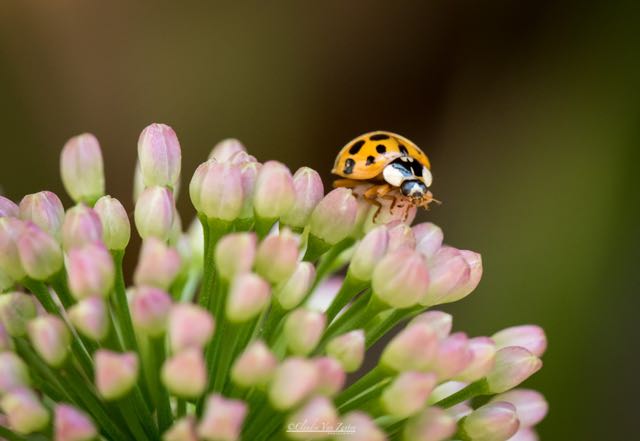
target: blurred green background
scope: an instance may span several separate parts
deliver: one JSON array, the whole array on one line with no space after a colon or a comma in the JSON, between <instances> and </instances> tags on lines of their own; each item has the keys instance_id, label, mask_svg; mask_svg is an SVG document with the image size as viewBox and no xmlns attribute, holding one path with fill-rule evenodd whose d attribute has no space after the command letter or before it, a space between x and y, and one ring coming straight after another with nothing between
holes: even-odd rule
<instances>
[{"instance_id":1,"label":"blurred green background","mask_svg":"<svg viewBox=\"0 0 640 441\"><path fill-rule=\"evenodd\" d=\"M528 383L545 392L552 410L539 430L543 440L628 440L636 433L638 401L638 270L640 244L638 178L640 159L640 19L635 2L480 1L166 2L4 0L0 8L0 184L4 193L14 199L45 188L63 193L57 171L59 150L70 136L89 130L98 136L104 149L109 192L131 207L131 188L138 133L150 122L166 122L175 128L183 145L183 184L219 139L232 136L241 139L258 159L281 159L293 168L309 164L327 177L335 154L344 143L362 132L377 129L395 130L415 141L431 156L435 178L433 192L444 204L421 216L443 226L448 243L482 252L486 274L477 292L453 309L456 328L483 335L509 325L532 322L545 326L550 342L543 370ZM192 213L184 191L180 201L182 213Z\"/></svg>"}]
</instances>

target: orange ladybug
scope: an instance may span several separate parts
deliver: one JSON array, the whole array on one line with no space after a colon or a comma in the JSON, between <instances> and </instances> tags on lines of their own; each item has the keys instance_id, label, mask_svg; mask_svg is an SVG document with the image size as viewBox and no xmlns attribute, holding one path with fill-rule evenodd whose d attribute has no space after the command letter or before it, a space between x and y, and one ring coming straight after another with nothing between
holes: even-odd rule
<instances>
[{"instance_id":1,"label":"orange ladybug","mask_svg":"<svg viewBox=\"0 0 640 441\"><path fill-rule=\"evenodd\" d=\"M430 203L436 201L428 189L432 182L429 159L419 147L405 137L388 131L373 131L360 136L347 143L338 153L332 173L343 178L334 181L334 187L356 188L365 184L370 185L362 194L363 198L378 207L374 219L381 210L380 198L392 200L391 211L400 199L407 202L405 217L410 205L427 208Z\"/></svg>"}]
</instances>

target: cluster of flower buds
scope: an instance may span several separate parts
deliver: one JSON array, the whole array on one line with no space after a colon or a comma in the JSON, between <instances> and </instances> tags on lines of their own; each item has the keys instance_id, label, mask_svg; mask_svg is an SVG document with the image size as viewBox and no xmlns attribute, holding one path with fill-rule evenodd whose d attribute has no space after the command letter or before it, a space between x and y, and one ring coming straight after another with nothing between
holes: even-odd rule
<instances>
[{"instance_id":1,"label":"cluster of flower buds","mask_svg":"<svg viewBox=\"0 0 640 441\"><path fill-rule=\"evenodd\" d=\"M510 327L491 336L469 337L464 332L452 332L452 316L430 307L460 300L474 291L483 274L480 254L443 244L443 231L431 222L411 226L403 212L384 200L380 215L354 191L340 187L327 193L318 173L305 166L293 173L283 164L272 160L261 164L235 139L222 140L192 175L188 195L198 215L185 231L176 208L181 172L181 146L172 127L153 123L140 133L134 191L133 224L143 242L128 287L122 261L132 233L127 208L106 193L102 156L97 139L88 133L72 138L63 148L60 164L63 184L75 205L65 209L58 195L45 191L25 196L18 204L0 196L0 438L66 441L112 440L217 441L284 439L331 439L354 441L536 440L534 426L544 418L548 406L540 392L516 388L539 369L547 341L542 329L533 325ZM404 320L406 326L389 339L377 359L367 351ZM347 374L360 371L368 358L369 369L347 386Z\"/></svg>"}]
</instances>

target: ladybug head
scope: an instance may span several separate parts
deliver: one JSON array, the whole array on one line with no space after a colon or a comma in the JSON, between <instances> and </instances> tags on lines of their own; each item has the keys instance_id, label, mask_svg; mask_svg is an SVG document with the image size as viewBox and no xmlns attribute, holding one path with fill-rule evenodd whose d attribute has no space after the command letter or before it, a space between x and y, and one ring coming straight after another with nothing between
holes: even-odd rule
<instances>
[{"instance_id":1,"label":"ladybug head","mask_svg":"<svg viewBox=\"0 0 640 441\"><path fill-rule=\"evenodd\" d=\"M400 189L403 195L413 200L422 200L428 191L425 183L420 180L414 179L406 180L401 184Z\"/></svg>"}]
</instances>

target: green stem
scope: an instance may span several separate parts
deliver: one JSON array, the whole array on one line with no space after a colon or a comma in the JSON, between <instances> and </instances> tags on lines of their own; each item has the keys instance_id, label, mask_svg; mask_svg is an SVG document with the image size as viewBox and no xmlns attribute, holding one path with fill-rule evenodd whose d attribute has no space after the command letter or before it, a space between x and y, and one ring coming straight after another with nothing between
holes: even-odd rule
<instances>
[{"instance_id":1,"label":"green stem","mask_svg":"<svg viewBox=\"0 0 640 441\"><path fill-rule=\"evenodd\" d=\"M314 262L330 249L331 245L314 235L309 232L306 251L303 260L310 262Z\"/></svg>"},{"instance_id":2,"label":"green stem","mask_svg":"<svg viewBox=\"0 0 640 441\"><path fill-rule=\"evenodd\" d=\"M8 441L29 441L28 439L22 436L17 434L9 429L3 426L0 426L0 438L4 438Z\"/></svg>"},{"instance_id":3,"label":"green stem","mask_svg":"<svg viewBox=\"0 0 640 441\"><path fill-rule=\"evenodd\" d=\"M52 277L49 282L54 289L58 296L58 297L65 308L69 308L76 303L68 287L66 276L66 272L63 269Z\"/></svg>"},{"instance_id":4,"label":"green stem","mask_svg":"<svg viewBox=\"0 0 640 441\"><path fill-rule=\"evenodd\" d=\"M349 387L336 396L335 400L336 406L340 407L344 405L361 394L365 392L379 383L389 377L390 373L386 371L380 366L376 366Z\"/></svg>"},{"instance_id":5,"label":"green stem","mask_svg":"<svg viewBox=\"0 0 640 441\"><path fill-rule=\"evenodd\" d=\"M425 310L427 308L420 306L402 309L395 309L386 314L378 314L366 328L366 348L368 349L382 337L399 323L404 320L412 318Z\"/></svg>"},{"instance_id":6,"label":"green stem","mask_svg":"<svg viewBox=\"0 0 640 441\"><path fill-rule=\"evenodd\" d=\"M185 400L181 398L177 398L176 413L177 418L181 418L185 416L186 414L186 400Z\"/></svg>"},{"instance_id":7,"label":"green stem","mask_svg":"<svg viewBox=\"0 0 640 441\"><path fill-rule=\"evenodd\" d=\"M266 237L277 220L278 219L267 219L256 216L255 221L254 228L256 233L261 240Z\"/></svg>"},{"instance_id":8,"label":"green stem","mask_svg":"<svg viewBox=\"0 0 640 441\"><path fill-rule=\"evenodd\" d=\"M319 283L323 281L329 273L337 270L339 268L335 268L336 260L340 255L344 251L354 244L355 239L349 237L341 241L335 245L327 252L321 258L317 267L316 276L310 292L311 292L317 287Z\"/></svg>"},{"instance_id":9,"label":"green stem","mask_svg":"<svg viewBox=\"0 0 640 441\"><path fill-rule=\"evenodd\" d=\"M460 403L481 395L486 395L490 393L486 379L481 379L469 385L457 392L435 403L435 405L446 409Z\"/></svg>"},{"instance_id":10,"label":"green stem","mask_svg":"<svg viewBox=\"0 0 640 441\"><path fill-rule=\"evenodd\" d=\"M203 227L204 241L204 251L203 274L202 284L199 299L199 305L213 312L212 307L212 299L215 288L216 281L215 258L215 248L219 239L230 229L231 225L229 222L219 220L209 219L201 215L199 217ZM215 319L218 319L218 316L214 314Z\"/></svg>"},{"instance_id":11,"label":"green stem","mask_svg":"<svg viewBox=\"0 0 640 441\"><path fill-rule=\"evenodd\" d=\"M326 311L327 320L330 324L338 314L349 302L353 298L361 291L367 287L368 283L356 279L348 273L339 291Z\"/></svg>"},{"instance_id":12,"label":"green stem","mask_svg":"<svg viewBox=\"0 0 640 441\"><path fill-rule=\"evenodd\" d=\"M283 318L287 312L285 309L283 309L277 301L273 301L271 307L268 314L266 318L266 322L261 329L261 336L265 342L269 344L273 343L274 333L278 327L281 323Z\"/></svg>"},{"instance_id":13,"label":"green stem","mask_svg":"<svg viewBox=\"0 0 640 441\"><path fill-rule=\"evenodd\" d=\"M183 286L180 294L178 298L180 302L187 303L192 302L195 295L196 290L201 278L202 274L200 270L195 268L189 270L186 282Z\"/></svg>"},{"instance_id":14,"label":"green stem","mask_svg":"<svg viewBox=\"0 0 640 441\"><path fill-rule=\"evenodd\" d=\"M151 363L148 367L153 385L152 390L155 390L156 396L157 419L160 432L161 434L170 427L172 423L172 416L169 395L159 377L161 367L164 362L166 355L165 341L163 337L154 337L150 339L150 348L149 348Z\"/></svg>"},{"instance_id":15,"label":"green stem","mask_svg":"<svg viewBox=\"0 0 640 441\"><path fill-rule=\"evenodd\" d=\"M135 439L139 441L149 440L151 439L145 431L136 416L136 411L129 397L124 397L117 402L121 410L121 413L126 422L128 428L133 434Z\"/></svg>"}]
</instances>

